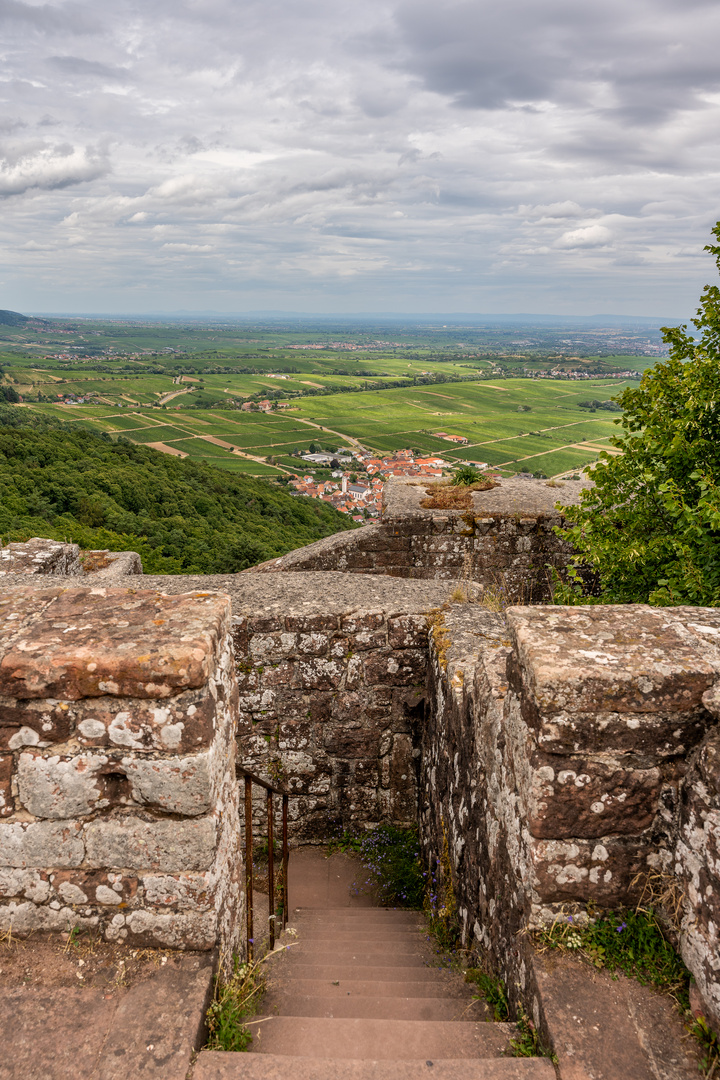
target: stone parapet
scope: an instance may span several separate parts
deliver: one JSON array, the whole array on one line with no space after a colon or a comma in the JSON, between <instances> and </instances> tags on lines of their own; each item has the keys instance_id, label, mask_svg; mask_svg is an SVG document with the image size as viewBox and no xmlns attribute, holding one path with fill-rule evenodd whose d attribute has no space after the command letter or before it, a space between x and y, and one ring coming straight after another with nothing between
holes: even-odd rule
<instances>
[{"instance_id":1,"label":"stone parapet","mask_svg":"<svg viewBox=\"0 0 720 1080\"><path fill-rule=\"evenodd\" d=\"M100 930L106 938L147 945L200 949L221 947L226 957L239 947L243 904L235 751L237 696L230 632L229 598L204 591L171 596L145 589L55 586L17 587L0 590L0 926L16 934L88 926Z\"/></svg>"},{"instance_id":2,"label":"stone parapet","mask_svg":"<svg viewBox=\"0 0 720 1080\"><path fill-rule=\"evenodd\" d=\"M124 576L142 574L143 570L139 554L135 552L111 552L107 550L80 551L79 545L40 538L34 538L24 542L11 543L6 547L0 547L0 577L20 575L44 575L68 577L92 577L92 584L109 584Z\"/></svg>"},{"instance_id":3,"label":"stone parapet","mask_svg":"<svg viewBox=\"0 0 720 1080\"><path fill-rule=\"evenodd\" d=\"M74 575L82 573L80 558L80 551L78 545L40 538L34 538L26 542L9 544L5 547L0 548L0 575L13 574Z\"/></svg>"},{"instance_id":4,"label":"stone parapet","mask_svg":"<svg viewBox=\"0 0 720 1080\"><path fill-rule=\"evenodd\" d=\"M548 481L503 479L497 488L472 493L473 507L463 510L433 510L421 506L433 485L395 478L385 485L382 522L328 537L245 572L272 573L294 571L334 571L415 579L436 579L460 582L476 582L504 601L539 601L549 594L551 569L565 568L573 550L554 530L565 522L554 506L559 500L566 504L577 503L586 481L564 481L550 486Z\"/></svg>"},{"instance_id":5,"label":"stone parapet","mask_svg":"<svg viewBox=\"0 0 720 1080\"><path fill-rule=\"evenodd\" d=\"M525 932L568 913L584 917L588 904L606 908L635 903L644 887L679 880L685 899L681 926L677 926L679 946L703 993L710 1020L720 1025L720 966L717 935L719 800L716 689L720 675L720 614L714 609L585 606L510 608L505 618L472 608L449 610L432 630L430 703L421 746L421 824L427 855L439 865L447 836L463 937L488 951L513 991L528 1002L534 989L526 984Z\"/></svg>"}]
</instances>

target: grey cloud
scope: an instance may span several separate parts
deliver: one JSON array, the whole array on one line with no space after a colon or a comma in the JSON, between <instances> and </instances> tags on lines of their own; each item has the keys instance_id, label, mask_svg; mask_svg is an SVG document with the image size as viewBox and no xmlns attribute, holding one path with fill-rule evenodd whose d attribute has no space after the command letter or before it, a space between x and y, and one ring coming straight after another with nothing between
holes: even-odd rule
<instances>
[{"instance_id":1,"label":"grey cloud","mask_svg":"<svg viewBox=\"0 0 720 1080\"><path fill-rule=\"evenodd\" d=\"M14 22L46 34L61 31L67 31L77 34L97 33L100 29L100 21L92 5L84 5L73 3L65 3L62 7L50 4L35 5L23 3L18 0L0 0L0 18L5 19L10 24Z\"/></svg>"},{"instance_id":2,"label":"grey cloud","mask_svg":"<svg viewBox=\"0 0 720 1080\"><path fill-rule=\"evenodd\" d=\"M93 76L108 79L128 79L130 74L126 69L101 63L96 61L90 61L80 57L72 56L52 56L47 58L48 63L68 74L86 76Z\"/></svg>"},{"instance_id":3,"label":"grey cloud","mask_svg":"<svg viewBox=\"0 0 720 1080\"><path fill-rule=\"evenodd\" d=\"M708 4L683 5L657 0L640 0L631 7L614 0L587 0L582 5L570 0L508 0L500 5L484 0L461 0L441 8L427 0L399 4L396 13L399 40L404 51L403 65L436 92L450 96L456 105L468 108L502 109L517 103L560 102L590 105L603 85L615 100L607 108L627 123L656 123L676 108L703 107L698 93L720 87L715 45L720 27L720 11Z\"/></svg>"}]
</instances>

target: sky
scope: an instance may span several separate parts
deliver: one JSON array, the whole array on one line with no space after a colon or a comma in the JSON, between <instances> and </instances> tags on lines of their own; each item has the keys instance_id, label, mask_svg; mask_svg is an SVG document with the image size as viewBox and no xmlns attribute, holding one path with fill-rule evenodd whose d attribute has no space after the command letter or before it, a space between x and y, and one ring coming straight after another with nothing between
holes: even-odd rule
<instances>
[{"instance_id":1,"label":"sky","mask_svg":"<svg viewBox=\"0 0 720 1080\"><path fill-rule=\"evenodd\" d=\"M26 312L142 312L291 310L301 312L540 312L582 316L602 312L675 318L693 315L703 286L718 280L713 258L702 250L720 213L720 6L716 0L411 0L96 0L0 1L0 307Z\"/></svg>"}]
</instances>

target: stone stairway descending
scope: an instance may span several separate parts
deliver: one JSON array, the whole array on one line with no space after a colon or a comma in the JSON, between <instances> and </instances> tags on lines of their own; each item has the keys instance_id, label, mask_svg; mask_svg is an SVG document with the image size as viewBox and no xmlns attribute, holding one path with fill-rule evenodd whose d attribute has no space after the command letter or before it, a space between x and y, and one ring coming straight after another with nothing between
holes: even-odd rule
<instances>
[{"instance_id":1,"label":"stone stairway descending","mask_svg":"<svg viewBox=\"0 0 720 1080\"><path fill-rule=\"evenodd\" d=\"M250 1053L237 1054L202 1051L195 1066L193 1080L372 1080L553 1080L556 1071L547 1059L501 1057L515 1031L514 1025L488 1022L483 1004L472 1001L472 989L456 974L433 965L423 918L417 913L371 906L370 898L350 896L348 887L357 875L358 863L339 855L327 859L315 851L302 850L292 856L291 896L293 934L283 939L288 948L271 959L268 994L263 1004L263 1014L252 1023L253 1041Z\"/></svg>"}]
</instances>

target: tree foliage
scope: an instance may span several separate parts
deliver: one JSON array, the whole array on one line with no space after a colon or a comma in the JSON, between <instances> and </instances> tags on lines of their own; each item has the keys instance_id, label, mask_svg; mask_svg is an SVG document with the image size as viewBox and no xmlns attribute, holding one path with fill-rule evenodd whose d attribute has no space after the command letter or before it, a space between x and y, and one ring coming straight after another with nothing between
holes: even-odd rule
<instances>
[{"instance_id":1,"label":"tree foliage","mask_svg":"<svg viewBox=\"0 0 720 1080\"><path fill-rule=\"evenodd\" d=\"M663 339L669 346L669 359L647 370L637 388L627 389L617 398L625 413L616 421L625 431L610 441L622 453L613 457L605 453L589 472L596 486L583 492L580 505L562 508L572 525L566 534L579 553L568 585L558 588L555 599L564 602L589 602L583 583L594 577L595 601L614 603L720 605L720 288L708 285L703 291L694 325L699 334L689 334L687 327L663 328ZM720 271L720 244L705 247L714 255ZM720 221L712 231L720 242Z\"/></svg>"},{"instance_id":2,"label":"tree foliage","mask_svg":"<svg viewBox=\"0 0 720 1080\"><path fill-rule=\"evenodd\" d=\"M233 573L354 525L351 521L323 502L290 496L285 490L258 479L234 476L214 466L177 459L129 442L117 443L67 424L57 426L40 418L24 423L26 411L7 407L0 409L0 535L5 542L39 536L76 542L85 548L139 551L147 573Z\"/></svg>"}]
</instances>

